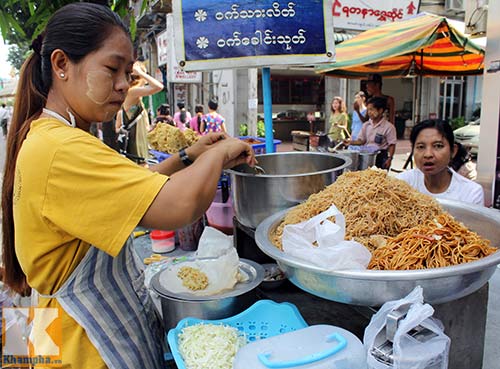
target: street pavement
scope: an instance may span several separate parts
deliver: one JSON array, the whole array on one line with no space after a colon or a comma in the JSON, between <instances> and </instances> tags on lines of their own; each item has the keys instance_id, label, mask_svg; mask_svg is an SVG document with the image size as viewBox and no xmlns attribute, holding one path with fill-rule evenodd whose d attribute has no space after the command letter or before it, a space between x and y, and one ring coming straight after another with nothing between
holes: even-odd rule
<instances>
[{"instance_id":1,"label":"street pavement","mask_svg":"<svg viewBox=\"0 0 500 369\"><path fill-rule=\"evenodd\" d=\"M489 282L489 297L485 344L484 345L484 356L482 369L500 369L500 343L497 335L500 330L500 268L498 268ZM393 168L397 171L401 171L410 151L411 146L408 140L399 140L396 149L396 153L393 162ZM0 138L0 166L2 169L2 174L1 178L3 178L3 169L6 158L5 152L6 144L5 139ZM291 142L285 142L278 146L278 151L293 151ZM474 337L470 337L471 345L481 344L475 341ZM472 369L481 369L479 368L469 368ZM393 174L397 172L392 171Z\"/></svg>"}]
</instances>

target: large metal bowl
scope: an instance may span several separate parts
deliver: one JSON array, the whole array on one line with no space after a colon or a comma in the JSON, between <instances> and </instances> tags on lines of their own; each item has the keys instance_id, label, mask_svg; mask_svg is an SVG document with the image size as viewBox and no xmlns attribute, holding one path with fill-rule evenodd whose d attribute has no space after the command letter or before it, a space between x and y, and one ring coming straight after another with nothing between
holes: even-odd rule
<instances>
[{"instance_id":1,"label":"large metal bowl","mask_svg":"<svg viewBox=\"0 0 500 369\"><path fill-rule=\"evenodd\" d=\"M480 260L455 266L422 270L398 271L382 271L372 270L350 271L329 271L310 264L305 261L287 255L272 244L269 236L280 223L288 210L284 210L264 220L258 227L255 234L258 247L266 254L276 260L292 283L311 294L330 300L354 305L379 306L387 301L399 299L405 296L419 284L423 288L425 301L432 304L437 304L455 300L474 292L483 286L491 277L500 261L500 251ZM443 208L468 227L483 237L490 240L492 246L500 247L500 211L449 200L439 200Z\"/></svg>"},{"instance_id":2,"label":"large metal bowl","mask_svg":"<svg viewBox=\"0 0 500 369\"><path fill-rule=\"evenodd\" d=\"M256 156L260 166L267 172L258 176L253 169L246 165L241 165L228 171L231 177L231 189L235 215L241 224L255 229L260 222L270 215L298 204L304 201L313 193L319 192L336 180L351 163L350 159L344 156L326 153L312 152L287 152L261 155Z\"/></svg>"}]
</instances>

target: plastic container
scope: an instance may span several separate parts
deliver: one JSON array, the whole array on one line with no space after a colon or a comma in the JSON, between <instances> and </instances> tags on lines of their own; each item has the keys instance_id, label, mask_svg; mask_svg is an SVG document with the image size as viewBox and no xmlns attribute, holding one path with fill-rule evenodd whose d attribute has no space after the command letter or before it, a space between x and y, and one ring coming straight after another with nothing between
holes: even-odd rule
<instances>
[{"instance_id":1,"label":"plastic container","mask_svg":"<svg viewBox=\"0 0 500 369\"><path fill-rule=\"evenodd\" d=\"M203 320L195 318L185 318L180 321L175 328L171 329L168 333L167 340L178 369L187 369L179 351L178 341L178 337L184 327L199 324L222 324L231 326L245 333L248 342L251 342L293 331L307 327L307 324L296 307L290 303L278 303L268 300L260 300L244 311L234 316L228 318L217 320ZM250 366L246 366L247 369L252 367Z\"/></svg>"},{"instance_id":2,"label":"plastic container","mask_svg":"<svg viewBox=\"0 0 500 369\"><path fill-rule=\"evenodd\" d=\"M235 357L233 369L245 369L249 368L256 369L281 368L320 369L366 369L366 354L362 343L355 335L344 329L329 325L315 325L306 328L250 343L239 350Z\"/></svg>"},{"instance_id":3,"label":"plastic container","mask_svg":"<svg viewBox=\"0 0 500 369\"><path fill-rule=\"evenodd\" d=\"M156 253L165 253L173 251L175 248L175 232L173 231L153 230L150 234L150 238L152 242L152 251Z\"/></svg>"},{"instance_id":4,"label":"plastic container","mask_svg":"<svg viewBox=\"0 0 500 369\"><path fill-rule=\"evenodd\" d=\"M209 225L223 232L228 235L233 235L233 220L234 214L231 196L229 196L226 202L223 202L222 193L222 189L218 189L215 196L214 200L210 206L206 213L208 224Z\"/></svg>"},{"instance_id":5,"label":"plastic container","mask_svg":"<svg viewBox=\"0 0 500 369\"><path fill-rule=\"evenodd\" d=\"M265 154L266 152L266 142L265 138L256 137L252 136L239 136L239 139L243 140L248 139L252 139L258 141L262 142L261 143L255 144L251 144L252 147L256 155L257 154ZM273 139L273 144L274 152L278 151L277 150L277 145L281 144L282 141L277 139Z\"/></svg>"},{"instance_id":6,"label":"plastic container","mask_svg":"<svg viewBox=\"0 0 500 369\"><path fill-rule=\"evenodd\" d=\"M177 230L177 235L180 249L187 251L193 251L197 250L199 241L203 232L205 225L203 217L200 217L198 220L184 227Z\"/></svg>"}]
</instances>

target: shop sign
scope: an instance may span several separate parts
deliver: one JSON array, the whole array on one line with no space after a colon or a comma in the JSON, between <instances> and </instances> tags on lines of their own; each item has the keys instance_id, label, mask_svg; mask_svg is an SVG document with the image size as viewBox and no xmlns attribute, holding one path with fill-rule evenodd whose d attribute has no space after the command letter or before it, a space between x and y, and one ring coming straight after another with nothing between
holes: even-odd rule
<instances>
[{"instance_id":1,"label":"shop sign","mask_svg":"<svg viewBox=\"0 0 500 369\"><path fill-rule=\"evenodd\" d=\"M378 26L397 21L407 19L417 14L420 6L420 0L387 0L383 1L377 0L333 0L332 12L335 29L367 30Z\"/></svg>"},{"instance_id":2,"label":"shop sign","mask_svg":"<svg viewBox=\"0 0 500 369\"><path fill-rule=\"evenodd\" d=\"M168 14L167 17L167 30L166 30L168 42L168 53L167 76L167 81L173 83L202 83L202 72L188 72L181 68L177 62L175 56L174 34L173 25L173 21L172 14Z\"/></svg>"},{"instance_id":3,"label":"shop sign","mask_svg":"<svg viewBox=\"0 0 500 369\"><path fill-rule=\"evenodd\" d=\"M157 35L156 38L158 57L158 66L160 66L164 65L168 63L168 42L167 31L165 30Z\"/></svg>"},{"instance_id":4,"label":"shop sign","mask_svg":"<svg viewBox=\"0 0 500 369\"><path fill-rule=\"evenodd\" d=\"M209 70L242 67L256 67L263 66L326 63L334 62L335 57L332 9L333 0L315 0L301 1L279 0L239 0L235 1L205 0L174 0L174 18L177 59L186 70Z\"/></svg>"}]
</instances>

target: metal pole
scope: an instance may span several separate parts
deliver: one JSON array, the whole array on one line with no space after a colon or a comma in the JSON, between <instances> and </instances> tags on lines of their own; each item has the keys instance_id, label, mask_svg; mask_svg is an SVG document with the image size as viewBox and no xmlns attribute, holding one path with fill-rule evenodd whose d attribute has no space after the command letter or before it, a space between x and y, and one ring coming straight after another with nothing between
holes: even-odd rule
<instances>
[{"instance_id":1,"label":"metal pole","mask_svg":"<svg viewBox=\"0 0 500 369\"><path fill-rule=\"evenodd\" d=\"M265 66L262 70L263 99L264 109L265 136L266 142L266 153L274 153L273 137L272 116L272 100L271 89L270 68Z\"/></svg>"},{"instance_id":2,"label":"metal pole","mask_svg":"<svg viewBox=\"0 0 500 369\"><path fill-rule=\"evenodd\" d=\"M442 120L446 120L446 113L447 95L447 85L448 85L447 81L447 77L445 77L444 80L443 94L442 113Z\"/></svg>"}]
</instances>

